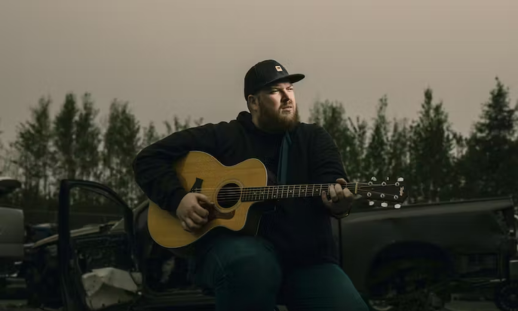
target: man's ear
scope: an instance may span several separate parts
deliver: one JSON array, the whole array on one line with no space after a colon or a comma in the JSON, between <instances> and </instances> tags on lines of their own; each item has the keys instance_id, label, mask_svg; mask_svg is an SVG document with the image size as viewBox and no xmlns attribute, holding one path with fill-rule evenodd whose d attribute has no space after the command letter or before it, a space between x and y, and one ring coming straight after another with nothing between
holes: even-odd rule
<instances>
[{"instance_id":1,"label":"man's ear","mask_svg":"<svg viewBox=\"0 0 518 311\"><path fill-rule=\"evenodd\" d=\"M252 95L248 95L247 100L247 105L250 112L255 111L257 111L258 107L258 100L257 96Z\"/></svg>"}]
</instances>

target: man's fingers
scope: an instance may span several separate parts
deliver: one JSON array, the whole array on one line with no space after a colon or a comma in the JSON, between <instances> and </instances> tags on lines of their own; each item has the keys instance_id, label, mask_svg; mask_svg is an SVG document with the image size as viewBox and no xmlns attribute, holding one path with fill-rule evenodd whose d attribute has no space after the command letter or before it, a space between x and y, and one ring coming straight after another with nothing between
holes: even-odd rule
<instances>
[{"instance_id":1,"label":"man's fingers","mask_svg":"<svg viewBox=\"0 0 518 311\"><path fill-rule=\"evenodd\" d=\"M200 216L197 212L193 211L190 216L190 218L195 224L202 225L206 223L208 219L205 217Z\"/></svg>"},{"instance_id":2,"label":"man's fingers","mask_svg":"<svg viewBox=\"0 0 518 311\"><path fill-rule=\"evenodd\" d=\"M344 199L345 195L344 197L344 192L340 184L335 184L334 187L337 194L337 196L339 201L343 199Z\"/></svg>"},{"instance_id":3,"label":"man's fingers","mask_svg":"<svg viewBox=\"0 0 518 311\"><path fill-rule=\"evenodd\" d=\"M207 217L209 215L209 211L205 208L198 204L194 204L193 208L193 212L203 218Z\"/></svg>"},{"instance_id":4,"label":"man's fingers","mask_svg":"<svg viewBox=\"0 0 518 311\"><path fill-rule=\"evenodd\" d=\"M345 185L347 184L346 180L343 178L338 178L336 181L340 184Z\"/></svg>"},{"instance_id":5,"label":"man's fingers","mask_svg":"<svg viewBox=\"0 0 518 311\"><path fill-rule=\"evenodd\" d=\"M187 225L185 221L182 220L181 223L182 226L185 231L190 232L190 230Z\"/></svg>"},{"instance_id":6,"label":"man's fingers","mask_svg":"<svg viewBox=\"0 0 518 311\"><path fill-rule=\"evenodd\" d=\"M346 187L343 191L344 195L346 199L352 199L354 197L351 191L347 188Z\"/></svg>"},{"instance_id":7,"label":"man's fingers","mask_svg":"<svg viewBox=\"0 0 518 311\"><path fill-rule=\"evenodd\" d=\"M206 195L199 193L195 193L196 196L198 200L199 200L209 205L214 205L214 203L210 201L208 197Z\"/></svg>"},{"instance_id":8,"label":"man's fingers","mask_svg":"<svg viewBox=\"0 0 518 311\"><path fill-rule=\"evenodd\" d=\"M194 230L201 228L201 225L206 224L207 220L193 213L193 215L189 216L187 216L183 221L182 219L181 224L184 230L188 232L192 232Z\"/></svg>"},{"instance_id":9,"label":"man's fingers","mask_svg":"<svg viewBox=\"0 0 518 311\"><path fill-rule=\"evenodd\" d=\"M192 230L199 229L200 227L200 226L194 223L190 218L186 218L185 221L186 224L188 229Z\"/></svg>"},{"instance_id":10,"label":"man's fingers","mask_svg":"<svg viewBox=\"0 0 518 311\"><path fill-rule=\"evenodd\" d=\"M324 191L322 191L322 195L321 195L323 203L327 206L329 207L332 202L327 198L327 193Z\"/></svg>"},{"instance_id":11,"label":"man's fingers","mask_svg":"<svg viewBox=\"0 0 518 311\"><path fill-rule=\"evenodd\" d=\"M333 185L329 185L329 192L331 197L331 201L336 202L338 201L338 199L335 188Z\"/></svg>"}]
</instances>

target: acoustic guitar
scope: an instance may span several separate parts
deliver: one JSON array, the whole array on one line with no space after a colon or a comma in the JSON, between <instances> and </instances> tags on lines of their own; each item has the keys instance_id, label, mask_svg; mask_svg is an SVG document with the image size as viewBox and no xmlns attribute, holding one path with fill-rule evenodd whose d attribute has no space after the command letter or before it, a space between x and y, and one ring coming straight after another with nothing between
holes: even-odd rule
<instances>
[{"instance_id":1,"label":"acoustic guitar","mask_svg":"<svg viewBox=\"0 0 518 311\"><path fill-rule=\"evenodd\" d=\"M215 204L215 208L209 209L209 221L199 230L192 232L184 230L179 220L168 211L162 209L156 204L150 200L148 212L148 226L151 237L156 243L165 248L172 249L180 249L191 245L213 230L220 227L253 235L257 233L261 216L266 210L259 202L296 198L321 197L322 191L329 193L327 184L289 185L267 186L267 170L264 164L258 159L249 159L233 166L224 166L213 156L204 152L193 151L172 165L185 191L204 194ZM358 194L369 199L372 206L375 201L384 201L380 206L386 206L390 203L398 203L393 206L397 208L404 202L407 197L402 178L391 184L385 182L377 183L372 180L366 183L352 182L343 187L347 187L354 194Z\"/></svg>"}]
</instances>

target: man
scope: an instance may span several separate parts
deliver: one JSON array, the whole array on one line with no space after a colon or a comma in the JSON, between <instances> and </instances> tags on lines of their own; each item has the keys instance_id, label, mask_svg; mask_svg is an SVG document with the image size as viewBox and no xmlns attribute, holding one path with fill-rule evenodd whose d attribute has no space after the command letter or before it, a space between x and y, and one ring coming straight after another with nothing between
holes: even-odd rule
<instances>
[{"instance_id":1,"label":"man","mask_svg":"<svg viewBox=\"0 0 518 311\"><path fill-rule=\"evenodd\" d=\"M323 192L321 198L303 198L279 200L272 212L263 215L257 236L248 236L227 230L197 242L195 264L195 284L213 289L216 296L217 310L272 310L280 298L292 310L369 310L347 276L340 267L330 225L330 216L339 217L349 211L353 197L350 191L341 187L347 179L337 148L329 134L320 126L300 122L294 90L294 84L306 77L302 74L290 75L284 66L273 60L265 60L254 65L245 75L244 94L249 112L242 111L234 121L209 124L175 133L149 146L140 152L133 163L137 182L149 198L163 208L168 210L181 221L184 230L193 231L207 223L208 210L213 204L205 195L185 192L171 167L173 162L193 150L203 151L212 155L224 165L231 166L250 158L260 159L265 165L269 173L269 183L292 184L332 184L328 193Z\"/></svg>"}]
</instances>

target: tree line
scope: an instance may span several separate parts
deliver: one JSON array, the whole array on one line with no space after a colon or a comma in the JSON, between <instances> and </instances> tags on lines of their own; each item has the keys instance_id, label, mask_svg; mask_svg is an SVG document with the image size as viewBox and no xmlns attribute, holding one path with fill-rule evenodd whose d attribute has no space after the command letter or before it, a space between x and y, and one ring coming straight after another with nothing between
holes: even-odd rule
<instances>
[{"instance_id":1,"label":"tree line","mask_svg":"<svg viewBox=\"0 0 518 311\"><path fill-rule=\"evenodd\" d=\"M417 119L409 120L404 118L389 120L386 112L390 102L387 96L382 96L377 104L375 117L370 122L365 118L349 116L341 102L325 100L315 102L310 112L309 122L321 124L334 139L340 151L345 168L352 181L369 181L372 176L378 179L404 177L410 194L409 203L444 201L518 194L518 140L517 136L518 102L513 105L509 96L509 90L497 77L495 85L481 105L480 115L469 135L464 136L454 130L442 103L435 101L432 88L425 88ZM41 97L35 107L30 107L30 119L19 124L14 142L0 143L0 174L14 177L22 181L22 189L9 197L10 201L19 206L51 210L56 208L60 180L64 178L93 180L108 185L132 205L136 204L146 198L133 180L132 161L140 149L176 131L203 124L203 118L181 120L175 116L172 122L164 121L166 131L159 134L155 122L143 127L131 110L128 102L114 99L111 103L107 117L101 120L91 95L87 93L79 97L72 93L68 93L55 116L51 116L50 109L52 102L51 97Z\"/></svg>"},{"instance_id":2,"label":"tree line","mask_svg":"<svg viewBox=\"0 0 518 311\"><path fill-rule=\"evenodd\" d=\"M471 132L466 137L454 130L441 101L434 101L432 88L425 89L417 118L413 120L403 119L388 120L386 113L388 105L388 99L385 95L379 99L375 116L371 124L364 119L347 117L342 103L327 101L315 104L311 112L310 121L323 125L331 134L340 149L345 167L351 179L365 181L371 178L404 177L410 192L409 203L433 202L514 195L518 194L518 139L516 134L518 115L518 102L512 105L509 95L509 89L496 77L496 83L485 102L482 102L479 118L473 125Z\"/></svg>"}]
</instances>

